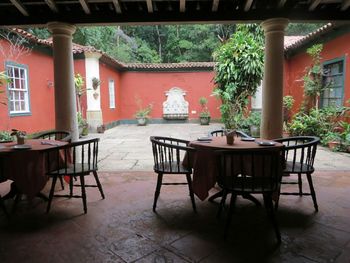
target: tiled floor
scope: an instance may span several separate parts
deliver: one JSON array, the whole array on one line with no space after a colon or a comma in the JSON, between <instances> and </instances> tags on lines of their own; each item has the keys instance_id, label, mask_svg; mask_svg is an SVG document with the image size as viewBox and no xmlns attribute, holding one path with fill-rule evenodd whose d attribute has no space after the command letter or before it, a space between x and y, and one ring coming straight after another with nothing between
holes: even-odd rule
<instances>
[{"instance_id":1,"label":"tiled floor","mask_svg":"<svg viewBox=\"0 0 350 263\"><path fill-rule=\"evenodd\" d=\"M100 154L100 176L106 195L106 200L101 200L97 189L88 189L88 213L84 215L80 199L55 199L50 214L44 214L46 203L40 199L29 201L25 200L20 203L16 212L8 220L0 210L0 263L25 262L41 263L94 262L236 262L345 262L350 263L350 158L348 154L335 154L319 147L316 163L317 171L314 176L314 183L318 196L319 212L315 214L311 197L282 196L277 214L282 236L282 244L277 247L274 233L263 208L257 207L250 202L239 198L228 241L223 241L223 228L226 214L219 220L215 218L218 204L196 199L198 214L193 213L186 186L163 186L158 204L157 214L152 212L153 195L157 176L151 171L152 159L149 135L166 135L192 139L220 126L216 124L205 127L193 124L186 125L151 125L144 127L120 126L101 135ZM8 188L7 183L0 186L0 194L6 192ZM8 208L12 207L12 200L6 202Z\"/></svg>"},{"instance_id":2,"label":"tiled floor","mask_svg":"<svg viewBox=\"0 0 350 263\"><path fill-rule=\"evenodd\" d=\"M9 220L0 213L0 262L31 262L35 263L54 262L176 262L316 262L350 262L350 172L330 172L322 171L314 175L320 211L315 214L311 199L307 197L282 197L277 215L282 234L282 245L277 247L274 233L263 208L256 207L250 202L240 198L232 224L229 239L225 242L223 238L223 227L225 216L220 220L215 218L218 203L202 202L197 199L198 214L195 214L192 210L186 187L182 186L163 186L156 214L151 209L155 184L155 175L150 172L138 172L100 173L107 199L101 201L97 189L88 189L88 214L82 214L82 205L80 199L56 199L49 215L45 214L45 202L39 199L21 202L16 212ZM8 202L6 206L10 207L12 203Z\"/></svg>"}]
</instances>

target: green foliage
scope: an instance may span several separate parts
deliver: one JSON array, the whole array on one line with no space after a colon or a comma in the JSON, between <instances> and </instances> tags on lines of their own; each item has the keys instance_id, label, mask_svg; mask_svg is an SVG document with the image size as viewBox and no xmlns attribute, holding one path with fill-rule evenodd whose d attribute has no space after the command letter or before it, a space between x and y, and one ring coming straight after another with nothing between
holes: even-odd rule
<instances>
[{"instance_id":1,"label":"green foliage","mask_svg":"<svg viewBox=\"0 0 350 263\"><path fill-rule=\"evenodd\" d=\"M1 72L0 73L0 87L2 87L5 83L9 81L9 79L5 71ZM2 101L3 100L0 100L0 104L6 105L6 102ZM0 89L0 94L5 93L5 91Z\"/></svg>"},{"instance_id":2,"label":"green foliage","mask_svg":"<svg viewBox=\"0 0 350 263\"><path fill-rule=\"evenodd\" d=\"M284 96L283 99L283 107L289 111L291 110L294 104L295 100L293 97L294 96L288 95L286 96Z\"/></svg>"},{"instance_id":3,"label":"green foliage","mask_svg":"<svg viewBox=\"0 0 350 263\"><path fill-rule=\"evenodd\" d=\"M247 26L238 26L237 30L229 40L215 51L214 58L217 62L216 70L215 82L217 86L213 93L216 96L221 99L222 104L220 105L221 116L226 128L232 129L236 129L240 120L242 119L248 103L250 96L254 95L261 81L263 73L263 44L252 32L252 28Z\"/></svg>"},{"instance_id":4,"label":"green foliage","mask_svg":"<svg viewBox=\"0 0 350 263\"><path fill-rule=\"evenodd\" d=\"M0 131L0 141L12 141L13 139L11 135L8 131Z\"/></svg>"},{"instance_id":5,"label":"green foliage","mask_svg":"<svg viewBox=\"0 0 350 263\"><path fill-rule=\"evenodd\" d=\"M135 118L142 118L149 119L150 117L150 113L151 113L153 108L153 104L151 102L148 106L144 107L142 105L142 100L139 98L137 97L135 98L138 109L135 114Z\"/></svg>"},{"instance_id":6,"label":"green foliage","mask_svg":"<svg viewBox=\"0 0 350 263\"><path fill-rule=\"evenodd\" d=\"M202 109L199 116L202 118L208 118L210 117L210 113L207 107L208 100L206 99L208 98L202 97L199 100L199 104L201 105Z\"/></svg>"},{"instance_id":7,"label":"green foliage","mask_svg":"<svg viewBox=\"0 0 350 263\"><path fill-rule=\"evenodd\" d=\"M88 124L86 119L84 119L81 112L77 112L77 116L78 126L82 128L86 127Z\"/></svg>"}]
</instances>

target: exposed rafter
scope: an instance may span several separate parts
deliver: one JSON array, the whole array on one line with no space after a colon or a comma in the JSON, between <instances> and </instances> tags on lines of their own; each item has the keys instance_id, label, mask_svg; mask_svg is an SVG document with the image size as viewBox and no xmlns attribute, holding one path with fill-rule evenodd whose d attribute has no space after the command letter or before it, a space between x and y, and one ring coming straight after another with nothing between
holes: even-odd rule
<instances>
[{"instance_id":1,"label":"exposed rafter","mask_svg":"<svg viewBox=\"0 0 350 263\"><path fill-rule=\"evenodd\" d=\"M212 12L217 12L218 11L219 1L221 0L213 0L212 7Z\"/></svg>"},{"instance_id":2,"label":"exposed rafter","mask_svg":"<svg viewBox=\"0 0 350 263\"><path fill-rule=\"evenodd\" d=\"M113 0L112 2L117 13L120 14L122 13L121 6L119 2L119 0Z\"/></svg>"},{"instance_id":3,"label":"exposed rafter","mask_svg":"<svg viewBox=\"0 0 350 263\"><path fill-rule=\"evenodd\" d=\"M29 16L29 13L23 4L18 0L10 0L13 5L25 16Z\"/></svg>"},{"instance_id":4,"label":"exposed rafter","mask_svg":"<svg viewBox=\"0 0 350 263\"><path fill-rule=\"evenodd\" d=\"M310 7L309 5L309 11L314 11L317 7L322 1L323 0L313 0L311 3Z\"/></svg>"},{"instance_id":5,"label":"exposed rafter","mask_svg":"<svg viewBox=\"0 0 350 263\"><path fill-rule=\"evenodd\" d=\"M341 7L341 11L343 11L347 10L350 6L350 0L343 0L342 3Z\"/></svg>"},{"instance_id":6,"label":"exposed rafter","mask_svg":"<svg viewBox=\"0 0 350 263\"><path fill-rule=\"evenodd\" d=\"M59 11L56 4L54 0L45 0L46 3L53 12L58 13Z\"/></svg>"},{"instance_id":7,"label":"exposed rafter","mask_svg":"<svg viewBox=\"0 0 350 263\"><path fill-rule=\"evenodd\" d=\"M83 9L86 14L91 14L91 11L88 4L87 0L79 0L80 3Z\"/></svg>"},{"instance_id":8,"label":"exposed rafter","mask_svg":"<svg viewBox=\"0 0 350 263\"><path fill-rule=\"evenodd\" d=\"M153 13L153 7L152 0L146 0L148 13Z\"/></svg>"},{"instance_id":9,"label":"exposed rafter","mask_svg":"<svg viewBox=\"0 0 350 263\"><path fill-rule=\"evenodd\" d=\"M253 0L246 0L244 7L244 11L246 12L250 10L253 2Z\"/></svg>"},{"instance_id":10,"label":"exposed rafter","mask_svg":"<svg viewBox=\"0 0 350 263\"><path fill-rule=\"evenodd\" d=\"M279 0L278 4L278 8L283 8L287 0Z\"/></svg>"},{"instance_id":11,"label":"exposed rafter","mask_svg":"<svg viewBox=\"0 0 350 263\"><path fill-rule=\"evenodd\" d=\"M181 13L185 12L186 6L185 8L186 4L186 0L180 0L180 6L179 8L180 12L183 12Z\"/></svg>"}]
</instances>

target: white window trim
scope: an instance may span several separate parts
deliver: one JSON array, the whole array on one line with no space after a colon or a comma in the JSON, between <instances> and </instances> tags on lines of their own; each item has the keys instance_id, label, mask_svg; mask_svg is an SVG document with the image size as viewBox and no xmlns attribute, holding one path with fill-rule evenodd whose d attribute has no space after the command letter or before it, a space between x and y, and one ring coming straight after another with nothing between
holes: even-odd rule
<instances>
[{"instance_id":1,"label":"white window trim","mask_svg":"<svg viewBox=\"0 0 350 263\"><path fill-rule=\"evenodd\" d=\"M109 98L109 105L110 109L114 109L116 108L115 101L115 83L114 79L109 79L108 82Z\"/></svg>"}]
</instances>

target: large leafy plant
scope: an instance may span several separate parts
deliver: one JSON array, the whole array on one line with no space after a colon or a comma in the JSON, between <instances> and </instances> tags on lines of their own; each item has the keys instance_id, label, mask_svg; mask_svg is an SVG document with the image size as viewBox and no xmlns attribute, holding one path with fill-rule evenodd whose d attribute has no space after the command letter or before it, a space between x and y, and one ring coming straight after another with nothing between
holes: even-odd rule
<instances>
[{"instance_id":1,"label":"large leafy plant","mask_svg":"<svg viewBox=\"0 0 350 263\"><path fill-rule=\"evenodd\" d=\"M248 104L250 96L254 95L261 81L263 74L263 45L261 36L262 32L259 26L251 26L239 25L237 30L228 41L218 48L214 53L214 58L217 63L215 69L216 73L215 80L216 87L214 91L214 95L221 99L222 103L220 107L221 117L226 128L235 129L239 127L239 122L242 119ZM256 34L257 30L259 34Z\"/></svg>"}]
</instances>

